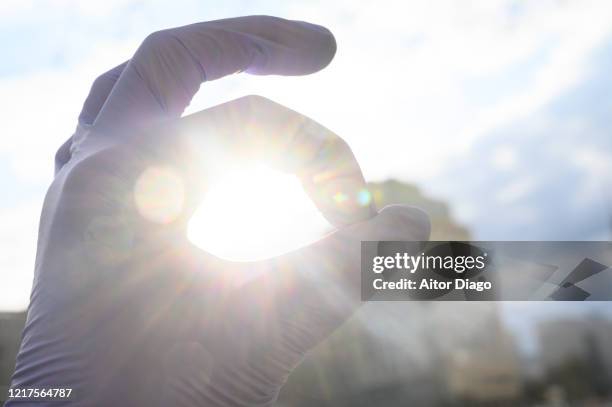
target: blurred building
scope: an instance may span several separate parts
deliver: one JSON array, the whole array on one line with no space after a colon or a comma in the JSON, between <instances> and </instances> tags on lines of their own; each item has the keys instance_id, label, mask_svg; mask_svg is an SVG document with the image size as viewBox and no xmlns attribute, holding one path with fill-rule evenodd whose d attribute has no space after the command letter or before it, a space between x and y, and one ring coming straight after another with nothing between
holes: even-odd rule
<instances>
[{"instance_id":1,"label":"blurred building","mask_svg":"<svg viewBox=\"0 0 612 407\"><path fill-rule=\"evenodd\" d=\"M591 397L606 398L612 398L612 320L605 318L593 316L581 319L566 317L568 318L549 320L541 322L538 329L540 358L544 374L543 381L545 386L561 388L568 400L577 400Z\"/></svg>"},{"instance_id":2,"label":"blurred building","mask_svg":"<svg viewBox=\"0 0 612 407\"><path fill-rule=\"evenodd\" d=\"M350 320L307 356L304 362L290 377L280 397L279 405L302 406L391 406L402 405L445 406L473 401L483 405L495 405L508 404L519 399L521 394L521 374L514 341L502 325L497 304L482 302L422 302L390 301L366 303ZM446 203L423 196L416 187L392 179L384 182L369 184L378 208L391 204L409 204L422 208L430 215L432 226L431 240L470 240L469 231L454 221Z\"/></svg>"},{"instance_id":3,"label":"blurred building","mask_svg":"<svg viewBox=\"0 0 612 407\"><path fill-rule=\"evenodd\" d=\"M502 325L496 304L483 302L372 302L363 306L354 317L317 348L310 353L304 362L290 377L281 398L284 405L299 406L315 405L330 406L462 405L462 403L485 405L513 405L521 396L521 374L518 355L513 339Z\"/></svg>"},{"instance_id":4,"label":"blurred building","mask_svg":"<svg viewBox=\"0 0 612 407\"><path fill-rule=\"evenodd\" d=\"M557 367L569 359L587 359L592 356L593 351L597 353L602 363L608 372L612 373L612 321L603 318L593 317L592 318L576 319L572 318L547 320L540 323L538 331L541 361L544 368L549 369Z\"/></svg>"},{"instance_id":5,"label":"blurred building","mask_svg":"<svg viewBox=\"0 0 612 407\"><path fill-rule=\"evenodd\" d=\"M482 330L482 335L471 338L469 342L463 343L448 355L446 364L449 392L455 397L461 400L482 404L488 403L498 405L505 403L511 405L521 397L522 391L522 373L520 367L520 359L513 338L503 326L498 316L489 316L489 319L484 323L488 326Z\"/></svg>"},{"instance_id":6,"label":"blurred building","mask_svg":"<svg viewBox=\"0 0 612 407\"><path fill-rule=\"evenodd\" d=\"M26 316L25 311L21 313L0 313L0 403L2 403L7 392L11 377L14 369L15 359L19 347L22 332L25 322Z\"/></svg>"}]
</instances>

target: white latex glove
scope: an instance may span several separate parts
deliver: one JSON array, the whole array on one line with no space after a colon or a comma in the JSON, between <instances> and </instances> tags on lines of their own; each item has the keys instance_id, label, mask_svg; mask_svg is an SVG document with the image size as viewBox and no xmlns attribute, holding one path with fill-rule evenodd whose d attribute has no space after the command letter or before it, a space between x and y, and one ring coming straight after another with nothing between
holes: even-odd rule
<instances>
[{"instance_id":1,"label":"white latex glove","mask_svg":"<svg viewBox=\"0 0 612 407\"><path fill-rule=\"evenodd\" d=\"M130 61L97 78L84 106L75 135L60 148L56 157L56 177L48 192L42 212L35 275L27 321L12 387L73 387L76 400L65 404L100 406L196 405L201 406L267 406L273 403L287 377L305 354L347 319L360 303L360 240L427 240L429 233L428 219L421 211L399 205L377 213L373 205L360 205L356 196L366 185L349 147L333 133L309 119L261 97L246 97L179 120L180 116L201 83L241 71L256 74L305 75L324 68L335 55L335 39L327 29L312 24L263 16L253 16L201 23L150 34ZM339 230L308 247L263 262L235 263L220 260L192 246L185 236L186 225L207 182L201 176L208 142L214 140L237 154L253 154L298 175L320 210ZM245 284L240 279L247 271L258 276ZM348 197L340 204L331 198L339 191ZM7 406L45 405L8 402Z\"/></svg>"}]
</instances>

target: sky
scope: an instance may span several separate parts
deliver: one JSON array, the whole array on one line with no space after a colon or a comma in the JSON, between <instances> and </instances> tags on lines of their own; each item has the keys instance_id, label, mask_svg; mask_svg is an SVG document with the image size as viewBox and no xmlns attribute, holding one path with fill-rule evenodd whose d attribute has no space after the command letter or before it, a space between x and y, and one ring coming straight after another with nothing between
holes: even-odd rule
<instances>
[{"instance_id":1,"label":"sky","mask_svg":"<svg viewBox=\"0 0 612 407\"><path fill-rule=\"evenodd\" d=\"M82 103L95 76L129 58L147 34L163 28L237 15L268 14L326 25L336 36L339 50L331 66L313 76L294 78L236 76L202 86L186 113L192 112L247 94L260 94L314 118L349 141L369 181L396 178L417 184L429 195L449 202L452 214L482 240L585 240L610 238L610 183L612 146L611 129L612 82L607 76L612 64L612 3L605 1L382 1L359 4L352 1L173 1L1 0L0 5L0 48L4 53L0 67L0 181L3 191L0 207L0 309L15 310L26 307L33 270L38 219L45 191L52 179L54 152L72 132Z\"/></svg>"}]
</instances>

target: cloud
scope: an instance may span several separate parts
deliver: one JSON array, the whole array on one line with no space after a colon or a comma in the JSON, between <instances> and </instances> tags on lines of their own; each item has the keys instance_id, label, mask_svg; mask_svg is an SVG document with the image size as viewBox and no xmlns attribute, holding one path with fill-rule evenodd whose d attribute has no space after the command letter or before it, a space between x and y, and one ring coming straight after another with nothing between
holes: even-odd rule
<instances>
[{"instance_id":1,"label":"cloud","mask_svg":"<svg viewBox=\"0 0 612 407\"><path fill-rule=\"evenodd\" d=\"M508 1L476 2L458 5L454 2L388 1L381 5L374 2L359 9L349 2L320 3L320 7L293 6L292 14L321 21L334 29L339 46L336 60L317 80L327 92L319 97L308 98L310 84L306 82L281 89L267 88L267 92L314 115L349 140L363 164L366 174L382 179L391 173L425 183L443 169L448 158L462 154L492 130L525 116L538 109L581 81L588 72L588 55L608 38L612 24L612 8L605 2L518 2ZM261 89L258 83L253 82L253 88ZM319 103L323 96L329 103Z\"/></svg>"},{"instance_id":2,"label":"cloud","mask_svg":"<svg viewBox=\"0 0 612 407\"><path fill-rule=\"evenodd\" d=\"M34 258L34 250L36 246L36 240L39 216L42 203L33 203L12 208L0 210L0 247L2 247L0 258L0 310L20 310L26 307L33 276Z\"/></svg>"},{"instance_id":3,"label":"cloud","mask_svg":"<svg viewBox=\"0 0 612 407\"><path fill-rule=\"evenodd\" d=\"M609 238L612 209L612 196L610 192L612 185L612 140L609 135L609 110L612 106L611 81L608 74L611 67L612 44L607 43L597 49L587 61L595 67L577 84L566 90L550 102L526 116L490 131L464 155L454 160L440 176L437 192L457 205L459 218L468 223L479 240L605 240ZM459 175L462 182L456 182Z\"/></svg>"},{"instance_id":4,"label":"cloud","mask_svg":"<svg viewBox=\"0 0 612 407\"><path fill-rule=\"evenodd\" d=\"M519 200L534 189L536 185L535 177L532 175L519 179L513 180L502 188L503 189L498 190L495 196L497 202L498 202L502 205L506 204L510 204Z\"/></svg>"},{"instance_id":5,"label":"cloud","mask_svg":"<svg viewBox=\"0 0 612 407\"><path fill-rule=\"evenodd\" d=\"M497 169L504 171L509 171L513 169L517 166L519 159L517 156L516 149L509 145L500 145L494 149L493 153L491 157L491 164Z\"/></svg>"}]
</instances>

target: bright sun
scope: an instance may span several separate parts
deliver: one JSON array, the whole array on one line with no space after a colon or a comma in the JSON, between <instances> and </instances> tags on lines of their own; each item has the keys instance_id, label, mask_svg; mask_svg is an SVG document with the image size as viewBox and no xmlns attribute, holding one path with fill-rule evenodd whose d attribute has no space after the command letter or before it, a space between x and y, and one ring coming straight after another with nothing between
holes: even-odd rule
<instances>
[{"instance_id":1,"label":"bright sun","mask_svg":"<svg viewBox=\"0 0 612 407\"><path fill-rule=\"evenodd\" d=\"M201 204L189 223L188 238L196 245L216 256L227 259L241 261L255 260L275 256L312 242L329 230L329 225L303 190L297 178L271 169L261 164L256 164L232 171L218 178L209 188Z\"/></svg>"}]
</instances>

